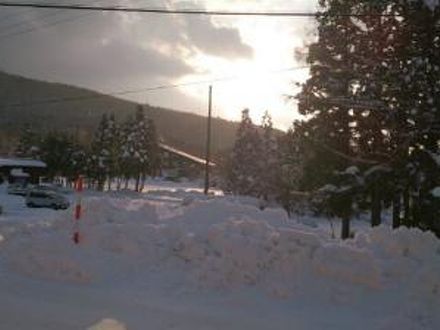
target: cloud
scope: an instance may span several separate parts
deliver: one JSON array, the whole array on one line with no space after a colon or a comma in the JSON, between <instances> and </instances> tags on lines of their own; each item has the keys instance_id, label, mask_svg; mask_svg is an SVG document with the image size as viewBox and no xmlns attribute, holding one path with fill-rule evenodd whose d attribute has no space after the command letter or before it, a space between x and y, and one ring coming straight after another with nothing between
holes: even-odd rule
<instances>
[{"instance_id":1,"label":"cloud","mask_svg":"<svg viewBox=\"0 0 440 330\"><path fill-rule=\"evenodd\" d=\"M256 69L286 67L293 65L293 48L302 46L307 20L287 18L281 19L168 15L57 11L25 9L8 9L0 11L0 69L33 78L65 83L107 92L133 90L177 83L183 81L209 80L214 77L241 74L240 69ZM219 1L197 0L153 0L145 1L117 0L97 0L95 4L173 8L223 10L312 10L317 1L293 0L225 0ZM199 107L206 98L205 91L200 92L187 88L159 90L154 92L126 95L138 101L173 107L177 109L204 113L206 107ZM216 99L217 106L225 108L226 114L237 104L259 103L260 107L271 108L273 102L261 95L250 93L247 98L235 88L225 85L223 99ZM76 3L90 4L90 0L77 0ZM20 32L25 32L8 38L8 33ZM240 85L240 89L246 90L249 86ZM15 24L15 28L3 28Z\"/></svg>"},{"instance_id":2,"label":"cloud","mask_svg":"<svg viewBox=\"0 0 440 330\"><path fill-rule=\"evenodd\" d=\"M221 27L216 25L210 17L201 17L166 16L139 14L64 12L46 12L31 10L26 12L17 11L14 19L7 25L16 24L11 33L29 30L29 32L8 37L8 33L0 34L0 42L2 49L0 56L0 66L12 72L75 84L84 84L88 87L96 88L109 85L109 80L116 79L129 82L148 79L152 81L171 82L189 74L196 73L198 69L190 64L191 57L199 53L230 59L252 57L252 48L242 42L238 29L231 27ZM20 27L19 22L29 22ZM167 1L161 1L164 7Z\"/></svg>"},{"instance_id":3,"label":"cloud","mask_svg":"<svg viewBox=\"0 0 440 330\"><path fill-rule=\"evenodd\" d=\"M211 55L229 58L229 59L244 58L251 58L253 54L253 51L251 47L243 43L237 30L229 27L222 27L214 25L211 19L204 17L195 17L186 19L186 34L188 42L199 49L200 51Z\"/></svg>"},{"instance_id":4,"label":"cloud","mask_svg":"<svg viewBox=\"0 0 440 330\"><path fill-rule=\"evenodd\" d=\"M0 21L0 42L2 49L0 53L0 67L6 71L33 78L70 84L107 92L146 88L174 83L182 77L199 72L199 68L192 66L191 57L201 53L223 57L234 58L251 55L253 49L244 44L237 29L217 26L208 18L130 14L47 11L30 10L24 11L17 10L6 13L9 18L7 24ZM205 113L198 108L199 101L175 88L148 94L129 94L136 101L163 105L186 111ZM4 33L1 28L6 25L14 27ZM0 12L0 19L5 17ZM11 35L18 32L16 36Z\"/></svg>"}]
</instances>

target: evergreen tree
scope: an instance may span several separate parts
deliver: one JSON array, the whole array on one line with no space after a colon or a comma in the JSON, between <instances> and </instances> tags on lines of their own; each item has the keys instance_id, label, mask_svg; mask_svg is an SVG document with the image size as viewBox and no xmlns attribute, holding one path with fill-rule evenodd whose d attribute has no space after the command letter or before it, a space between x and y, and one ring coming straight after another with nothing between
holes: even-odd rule
<instances>
[{"instance_id":1,"label":"evergreen tree","mask_svg":"<svg viewBox=\"0 0 440 330\"><path fill-rule=\"evenodd\" d=\"M92 178L96 180L98 189L103 191L105 181L108 176L110 172L110 152L108 148L108 141L109 121L107 115L103 114L102 118L96 131L90 148L89 162L89 174Z\"/></svg>"},{"instance_id":2,"label":"evergreen tree","mask_svg":"<svg viewBox=\"0 0 440 330\"><path fill-rule=\"evenodd\" d=\"M40 143L41 145L40 137L34 132L29 124L23 126L19 139L19 141L15 153L18 157L29 158L33 158L38 159L40 152Z\"/></svg>"},{"instance_id":3,"label":"evergreen tree","mask_svg":"<svg viewBox=\"0 0 440 330\"><path fill-rule=\"evenodd\" d=\"M57 132L49 132L43 139L41 146L41 159L47 164L48 176L53 179L56 176L65 176L69 174L72 164L72 158L73 146L72 139L65 134Z\"/></svg>"},{"instance_id":4,"label":"evergreen tree","mask_svg":"<svg viewBox=\"0 0 440 330\"><path fill-rule=\"evenodd\" d=\"M311 65L311 77L304 86L299 96L299 111L310 118L295 124L296 141L300 146L308 145L311 152L306 156L302 184L305 189L316 189L332 179L334 173L352 164L358 164L365 171L366 187L365 192L372 210L372 224L380 224L380 211L382 206L393 200L394 225L399 226L402 200L405 215L404 222L422 225L430 221L423 216L431 212L423 212L425 201L429 201L429 193L438 183L435 175L437 162L440 120L439 103L439 28L440 8L422 0L406 1L391 0L381 1L322 0L320 4L323 10L318 20L319 39L310 48L308 60ZM348 17L348 13L372 15ZM383 182L389 182L390 189L384 189ZM425 207L432 211L432 203Z\"/></svg>"},{"instance_id":5,"label":"evergreen tree","mask_svg":"<svg viewBox=\"0 0 440 330\"><path fill-rule=\"evenodd\" d=\"M249 115L249 109L242 110L242 119L238 129L236 139L232 153L227 181L227 186L230 191L235 194L246 195L250 195L260 197L261 190L259 190L259 171L261 167L261 162L262 156L260 151L261 143L259 134Z\"/></svg>"},{"instance_id":6,"label":"evergreen tree","mask_svg":"<svg viewBox=\"0 0 440 330\"><path fill-rule=\"evenodd\" d=\"M149 158L149 146L147 133L148 129L145 114L142 106L140 104L136 110L135 117L134 140L134 146L135 150L134 155L134 160L136 184L135 188L136 192L141 190L141 182L143 182L148 172Z\"/></svg>"},{"instance_id":7,"label":"evergreen tree","mask_svg":"<svg viewBox=\"0 0 440 330\"><path fill-rule=\"evenodd\" d=\"M280 138L279 143L279 166L278 189L278 200L289 215L300 207L304 208L306 205L298 205L303 203L299 203L297 196L297 193L301 191L301 181L303 177L304 169L304 164L307 163L306 157L311 153L300 143L305 141L297 132L290 128L287 133Z\"/></svg>"},{"instance_id":8,"label":"evergreen tree","mask_svg":"<svg viewBox=\"0 0 440 330\"><path fill-rule=\"evenodd\" d=\"M136 177L136 161L135 152L136 148L135 135L135 129L134 131L135 123L133 117L129 116L125 122L122 126L121 133L120 158L119 162L121 167L121 173L125 181L125 189L129 188L128 187L128 183L130 179Z\"/></svg>"},{"instance_id":9,"label":"evergreen tree","mask_svg":"<svg viewBox=\"0 0 440 330\"><path fill-rule=\"evenodd\" d=\"M78 142L74 141L71 145L72 150L70 153L71 156L70 161L69 171L66 175L68 179L68 182L72 182L80 175L85 175L87 172L87 155L86 151L83 146L81 146Z\"/></svg>"},{"instance_id":10,"label":"evergreen tree","mask_svg":"<svg viewBox=\"0 0 440 330\"><path fill-rule=\"evenodd\" d=\"M149 175L153 176L157 175L160 168L161 161L160 152L159 142L157 133L156 126L152 118L149 117L147 120L147 138L149 159L148 166L148 171Z\"/></svg>"},{"instance_id":11,"label":"evergreen tree","mask_svg":"<svg viewBox=\"0 0 440 330\"><path fill-rule=\"evenodd\" d=\"M259 155L258 164L260 164L258 186L259 191L258 195L264 199L264 200L275 199L279 193L279 184L278 179L280 174L279 169L279 153L277 140L275 136L272 121L270 114L266 111L262 119L261 130L262 128L261 143L261 154Z\"/></svg>"},{"instance_id":12,"label":"evergreen tree","mask_svg":"<svg viewBox=\"0 0 440 330\"><path fill-rule=\"evenodd\" d=\"M108 189L111 190L111 184L112 180L120 175L119 153L121 141L120 130L119 126L115 120L114 114L111 114L108 119L107 129L105 133L104 140L104 144L105 148L108 152L106 159L106 164L108 175Z\"/></svg>"}]
</instances>

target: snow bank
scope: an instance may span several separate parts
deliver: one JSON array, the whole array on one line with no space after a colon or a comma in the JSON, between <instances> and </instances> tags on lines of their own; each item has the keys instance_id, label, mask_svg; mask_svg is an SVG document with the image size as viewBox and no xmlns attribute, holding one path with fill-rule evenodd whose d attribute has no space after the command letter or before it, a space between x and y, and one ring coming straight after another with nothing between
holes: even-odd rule
<instances>
[{"instance_id":1,"label":"snow bank","mask_svg":"<svg viewBox=\"0 0 440 330\"><path fill-rule=\"evenodd\" d=\"M116 269L123 273L135 268L138 274L148 274L152 268L186 273L189 282L202 289L211 288L227 290L249 286L276 298L309 297L317 296L336 303L357 302L366 293L380 298L395 290L409 302L398 317L385 321L380 327L387 329L411 318L426 317L428 324L437 322L435 309L440 305L440 242L433 234L414 229L402 228L395 230L382 226L358 234L354 240L342 241L323 236L322 231L290 221L281 209L260 210L258 206L227 198L199 199L179 207L180 212L170 217L162 217L160 208L154 203L145 199L94 197L86 200L84 217L81 223L83 239L79 248L68 242L72 224L70 215L63 221L56 221L51 228L12 243L7 240L3 243L3 251L13 269L23 274L46 279L83 283L102 280ZM177 207L172 203L169 208ZM422 309L425 314L420 316Z\"/></svg>"},{"instance_id":2,"label":"snow bank","mask_svg":"<svg viewBox=\"0 0 440 330\"><path fill-rule=\"evenodd\" d=\"M53 280L74 283L88 283L92 280L92 276L86 269L79 258L73 252L72 247L66 244L62 244L59 240L51 239L47 241L35 240L22 244L13 244L7 247L5 251L7 256L9 267L18 272L31 277L48 280Z\"/></svg>"}]
</instances>

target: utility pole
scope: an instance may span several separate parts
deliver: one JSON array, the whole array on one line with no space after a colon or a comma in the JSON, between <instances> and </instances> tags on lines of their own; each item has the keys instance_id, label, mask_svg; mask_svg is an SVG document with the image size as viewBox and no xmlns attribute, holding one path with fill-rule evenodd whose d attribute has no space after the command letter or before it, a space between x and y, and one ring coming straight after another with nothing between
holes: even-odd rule
<instances>
[{"instance_id":1,"label":"utility pole","mask_svg":"<svg viewBox=\"0 0 440 330\"><path fill-rule=\"evenodd\" d=\"M208 109L207 130L206 149L206 153L205 174L205 180L204 195L208 194L209 186L209 173L210 159L211 129L211 125L212 103L212 85L210 85L209 88L209 96Z\"/></svg>"}]
</instances>

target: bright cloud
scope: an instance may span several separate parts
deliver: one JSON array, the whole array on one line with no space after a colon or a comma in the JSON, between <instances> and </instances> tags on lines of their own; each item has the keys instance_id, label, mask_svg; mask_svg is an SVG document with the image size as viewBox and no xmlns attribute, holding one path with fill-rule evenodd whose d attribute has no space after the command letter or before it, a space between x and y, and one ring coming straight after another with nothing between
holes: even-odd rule
<instances>
[{"instance_id":1,"label":"bright cloud","mask_svg":"<svg viewBox=\"0 0 440 330\"><path fill-rule=\"evenodd\" d=\"M271 110L276 126L287 128L295 117L295 105L285 103L284 94L296 93L291 82L304 80L307 76L307 71L280 72L281 69L302 65L295 61L294 49L302 46L306 28L314 25L310 20L294 18L248 18L181 16L177 15L169 16L138 14L76 12L23 9L5 9L0 11L0 42L2 46L0 57L0 68L6 71L36 78L82 86L106 92L204 80L233 76L238 78L214 83L215 115L229 119L238 119L242 107L249 107L257 120L264 110ZM263 0L181 1L155 0L148 3L150 7L201 8L231 10L313 10L314 4L309 1ZM136 101L204 114L207 86L199 85L177 89L164 90L154 93L131 95ZM114 1L104 3L137 6L146 6L140 1Z\"/></svg>"}]
</instances>

